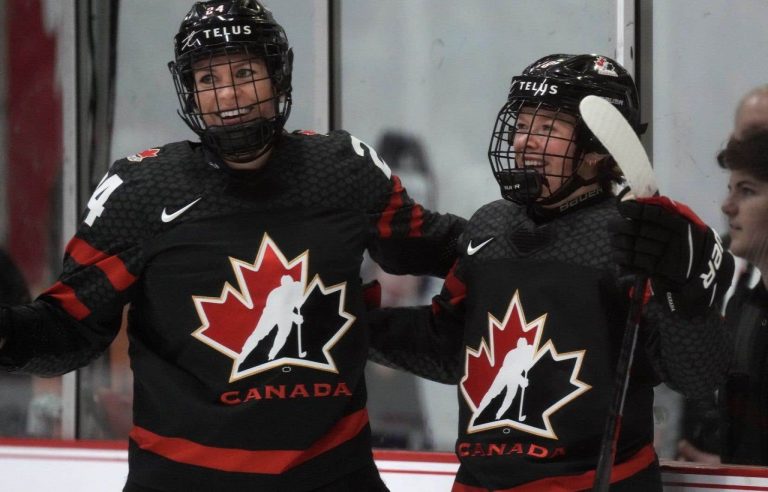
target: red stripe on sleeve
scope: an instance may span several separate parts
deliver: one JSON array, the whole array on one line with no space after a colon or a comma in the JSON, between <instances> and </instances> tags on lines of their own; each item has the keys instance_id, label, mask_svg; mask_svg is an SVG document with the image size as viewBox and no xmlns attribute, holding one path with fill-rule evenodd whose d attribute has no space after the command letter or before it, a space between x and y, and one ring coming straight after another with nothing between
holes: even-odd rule
<instances>
[{"instance_id":1,"label":"red stripe on sleeve","mask_svg":"<svg viewBox=\"0 0 768 492\"><path fill-rule=\"evenodd\" d=\"M43 294L51 297L57 300L65 311L78 321L84 319L91 313L90 309L86 306L77 298L73 289L60 282L57 282L50 288L43 293Z\"/></svg>"},{"instance_id":2,"label":"red stripe on sleeve","mask_svg":"<svg viewBox=\"0 0 768 492\"><path fill-rule=\"evenodd\" d=\"M135 426L130 433L130 438L142 449L178 462L214 469L232 472L272 474L280 474L340 445L358 435L365 427L368 421L367 411L362 409L341 419L327 434L306 450L252 450L212 447L182 438L161 436L141 427Z\"/></svg>"},{"instance_id":3,"label":"red stripe on sleeve","mask_svg":"<svg viewBox=\"0 0 768 492\"><path fill-rule=\"evenodd\" d=\"M446 276L443 287L443 291L447 293L449 298L449 302L452 306L456 306L466 298L466 287L464 283L455 276L455 272L457 265L456 261ZM436 316L440 311L440 305L434 301L432 304L432 311ZM442 293L440 297L445 297Z\"/></svg>"},{"instance_id":4,"label":"red stripe on sleeve","mask_svg":"<svg viewBox=\"0 0 768 492\"><path fill-rule=\"evenodd\" d=\"M412 212L409 227L409 237L422 237L423 215L424 211L423 207L417 204L412 208Z\"/></svg>"},{"instance_id":5,"label":"red stripe on sleeve","mask_svg":"<svg viewBox=\"0 0 768 492\"><path fill-rule=\"evenodd\" d=\"M124 262L116 256L109 255L99 250L94 248L84 241L78 238L73 238L68 244L65 251L78 263L82 265L94 265L105 273L111 284L118 291L123 291L135 282L136 277L129 272L126 267Z\"/></svg>"},{"instance_id":6,"label":"red stripe on sleeve","mask_svg":"<svg viewBox=\"0 0 768 492\"><path fill-rule=\"evenodd\" d=\"M403 203L402 194L404 190L398 177L392 174L392 179L393 185L389 202L382 213L377 225L380 237L385 238L391 237L392 233L391 224L394 218L395 213L402 207Z\"/></svg>"},{"instance_id":7,"label":"red stripe on sleeve","mask_svg":"<svg viewBox=\"0 0 768 492\"><path fill-rule=\"evenodd\" d=\"M444 286L450 293L450 301L452 305L456 305L462 301L463 301L466 296L466 287L464 283L455 276L456 263L454 265L446 277Z\"/></svg>"}]
</instances>

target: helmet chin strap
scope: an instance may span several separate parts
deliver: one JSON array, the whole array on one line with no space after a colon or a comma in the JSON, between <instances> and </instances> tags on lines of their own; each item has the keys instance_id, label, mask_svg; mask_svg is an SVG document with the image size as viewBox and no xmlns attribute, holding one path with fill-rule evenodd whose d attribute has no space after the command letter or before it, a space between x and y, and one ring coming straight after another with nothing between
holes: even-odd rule
<instances>
[{"instance_id":1,"label":"helmet chin strap","mask_svg":"<svg viewBox=\"0 0 768 492\"><path fill-rule=\"evenodd\" d=\"M579 174L579 171L588 164L583 159L580 164L555 192L546 197L536 201L534 205L545 206L555 204L566 198L582 186L586 186L594 183L598 181L597 175L591 178L586 179Z\"/></svg>"},{"instance_id":2,"label":"helmet chin strap","mask_svg":"<svg viewBox=\"0 0 768 492\"><path fill-rule=\"evenodd\" d=\"M528 209L529 213L534 219L543 220L548 220L556 217L572 209L572 207L566 206L551 206L562 202L577 190L583 187L599 182L599 176L596 175L590 178L585 178L578 173L584 165L588 165L583 161L579 166L554 193L549 196L529 204ZM569 202L574 200L579 203L585 202L580 198L585 195L589 195L588 199L598 196L604 196L604 190L600 187L596 190L589 190L577 196L572 197Z\"/></svg>"},{"instance_id":3,"label":"helmet chin strap","mask_svg":"<svg viewBox=\"0 0 768 492\"><path fill-rule=\"evenodd\" d=\"M271 148L275 135L274 123L267 119L259 119L231 127L213 126L206 129L202 136L203 143L217 153L225 160L240 163L248 162L256 159L265 153Z\"/></svg>"}]
</instances>

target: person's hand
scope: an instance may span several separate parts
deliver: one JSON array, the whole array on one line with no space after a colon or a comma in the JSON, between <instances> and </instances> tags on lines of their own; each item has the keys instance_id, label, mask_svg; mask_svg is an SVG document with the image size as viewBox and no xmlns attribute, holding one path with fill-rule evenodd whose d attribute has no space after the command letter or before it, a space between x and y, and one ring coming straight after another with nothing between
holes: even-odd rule
<instances>
[{"instance_id":1,"label":"person's hand","mask_svg":"<svg viewBox=\"0 0 768 492\"><path fill-rule=\"evenodd\" d=\"M701 313L720 299L729 286L733 271L733 258L723 247L719 236L700 219L690 208L667 197L661 196L621 201L618 206L621 217L610 221L608 225L615 259L617 263L630 272L642 274L650 277L654 293L662 296L671 311L692 315Z\"/></svg>"},{"instance_id":2,"label":"person's hand","mask_svg":"<svg viewBox=\"0 0 768 492\"><path fill-rule=\"evenodd\" d=\"M682 438L678 443L676 460L681 461L695 462L712 465L721 464L721 460L718 455L706 452L699 449L688 441Z\"/></svg>"}]
</instances>

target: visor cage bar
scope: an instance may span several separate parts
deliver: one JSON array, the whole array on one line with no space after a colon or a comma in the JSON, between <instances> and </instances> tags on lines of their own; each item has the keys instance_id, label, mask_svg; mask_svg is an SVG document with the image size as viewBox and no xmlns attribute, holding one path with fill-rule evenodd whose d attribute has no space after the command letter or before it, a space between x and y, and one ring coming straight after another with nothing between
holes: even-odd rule
<instances>
[{"instance_id":1,"label":"visor cage bar","mask_svg":"<svg viewBox=\"0 0 768 492\"><path fill-rule=\"evenodd\" d=\"M269 64L262 61L263 55L256 55L246 47L238 48L228 47L196 58L192 63L188 64L175 80L179 100L190 125L195 131L202 131L211 126L224 126L243 123L259 119L272 119L281 112L280 101L272 88Z\"/></svg>"},{"instance_id":2,"label":"visor cage bar","mask_svg":"<svg viewBox=\"0 0 768 492\"><path fill-rule=\"evenodd\" d=\"M537 200L546 188L546 197L556 192L575 170L579 155L577 141L579 130L582 126L581 118L566 110L549 106L532 98L515 98L500 109L489 146L489 156L493 172L502 189L502 196L517 203L529 204Z\"/></svg>"}]
</instances>

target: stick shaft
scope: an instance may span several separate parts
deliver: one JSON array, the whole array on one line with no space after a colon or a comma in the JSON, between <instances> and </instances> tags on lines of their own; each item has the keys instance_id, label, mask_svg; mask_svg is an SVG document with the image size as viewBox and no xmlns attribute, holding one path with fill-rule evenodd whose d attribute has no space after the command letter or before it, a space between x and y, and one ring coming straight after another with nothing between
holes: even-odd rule
<instances>
[{"instance_id":1,"label":"stick shaft","mask_svg":"<svg viewBox=\"0 0 768 492\"><path fill-rule=\"evenodd\" d=\"M639 331L644 301L644 296L647 279L641 276L636 276L630 303L630 307L617 363L611 403L601 443L593 492L605 492L609 490L611 471L614 463L629 382Z\"/></svg>"}]
</instances>

